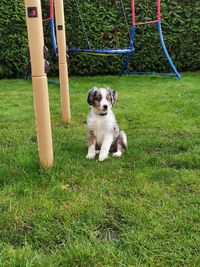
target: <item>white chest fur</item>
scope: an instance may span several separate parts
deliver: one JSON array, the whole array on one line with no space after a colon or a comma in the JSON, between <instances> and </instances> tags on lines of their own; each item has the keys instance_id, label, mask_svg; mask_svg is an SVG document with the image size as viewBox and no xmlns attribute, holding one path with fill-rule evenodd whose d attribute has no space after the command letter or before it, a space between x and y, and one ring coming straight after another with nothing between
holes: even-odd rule
<instances>
[{"instance_id":1,"label":"white chest fur","mask_svg":"<svg viewBox=\"0 0 200 267\"><path fill-rule=\"evenodd\" d=\"M114 139L114 132L116 131L117 125L115 117L112 111L113 110L109 110L108 114L104 116L97 115L92 109L91 112L89 114L87 121L88 126L88 130L94 131L93 132L95 136L98 145L101 145L105 137L105 136L112 135Z\"/></svg>"}]
</instances>

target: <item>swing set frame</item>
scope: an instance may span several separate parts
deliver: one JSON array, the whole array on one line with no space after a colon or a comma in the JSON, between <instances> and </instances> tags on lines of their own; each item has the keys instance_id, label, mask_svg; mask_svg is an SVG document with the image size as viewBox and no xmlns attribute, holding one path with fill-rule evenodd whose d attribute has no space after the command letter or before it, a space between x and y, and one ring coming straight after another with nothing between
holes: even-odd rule
<instances>
[{"instance_id":1,"label":"swing set frame","mask_svg":"<svg viewBox=\"0 0 200 267\"><path fill-rule=\"evenodd\" d=\"M110 56L119 55L124 55L125 57L124 61L123 61L121 69L119 73L120 76L124 74L139 74L169 76L176 77L181 81L182 77L176 68L170 56L165 44L163 37L161 23L161 0L157 0L157 15L156 20L146 21L137 22L135 12L135 0L131 0L132 23L131 28L131 33L128 28L130 38L130 42L129 47L119 48L98 49L84 48L68 48L67 51L68 54L75 53L80 53L94 55ZM134 45L136 32L136 28L143 25L148 25L151 24L157 24L157 29L159 36L160 43L163 50L165 56L173 73L144 72L131 72L127 70L128 63L132 55L135 50ZM57 56L57 46L55 30L54 15L54 7L53 0L50 0L50 16L49 21L50 19L51 34L54 51ZM124 16L127 23L127 18L125 13L123 4L123 0L121 0L121 4L123 9ZM83 22L81 17L82 24ZM127 24L127 28L129 27ZM78 8L78 1L77 6ZM80 9L79 12L80 14Z\"/></svg>"},{"instance_id":2,"label":"swing set frame","mask_svg":"<svg viewBox=\"0 0 200 267\"><path fill-rule=\"evenodd\" d=\"M182 77L176 68L170 56L165 44L163 37L161 23L161 0L157 0L157 18L156 20L148 21L136 22L135 7L135 0L131 0L132 20L132 28L133 44L135 40L135 35L136 27L143 25L153 24L157 24L157 29L159 36L161 46L163 50L165 56L168 62L173 73L167 73L147 72L131 72L127 71L127 65L131 55L129 53L125 59L120 73L121 76L123 73L130 74L153 75L170 76L178 78L180 80L182 80Z\"/></svg>"}]
</instances>

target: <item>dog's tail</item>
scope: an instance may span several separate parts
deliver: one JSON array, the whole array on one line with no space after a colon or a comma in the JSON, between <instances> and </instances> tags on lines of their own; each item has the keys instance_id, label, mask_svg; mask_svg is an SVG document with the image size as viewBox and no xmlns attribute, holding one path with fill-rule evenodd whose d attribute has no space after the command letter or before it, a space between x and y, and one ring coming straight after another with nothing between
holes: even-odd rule
<instances>
[{"instance_id":1,"label":"dog's tail","mask_svg":"<svg viewBox=\"0 0 200 267\"><path fill-rule=\"evenodd\" d=\"M124 131L120 131L120 138L121 138L124 149L127 149L128 148L127 137L125 132Z\"/></svg>"}]
</instances>

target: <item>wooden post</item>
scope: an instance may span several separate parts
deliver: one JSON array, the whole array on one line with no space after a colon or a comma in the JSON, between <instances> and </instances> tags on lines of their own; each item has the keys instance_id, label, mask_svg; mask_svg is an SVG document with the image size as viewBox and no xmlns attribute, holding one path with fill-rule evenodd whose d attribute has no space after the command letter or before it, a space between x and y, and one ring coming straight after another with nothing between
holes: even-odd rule
<instances>
[{"instance_id":1,"label":"wooden post","mask_svg":"<svg viewBox=\"0 0 200 267\"><path fill-rule=\"evenodd\" d=\"M52 136L51 129L50 112L49 105L48 86L47 77L45 71L44 46L43 26L42 21L41 0L25 0L26 16L28 35L31 65L32 77L32 82L34 99L36 122L38 145L39 157L41 166L46 167L44 168L50 167L53 163L53 159Z\"/></svg>"},{"instance_id":2,"label":"wooden post","mask_svg":"<svg viewBox=\"0 0 200 267\"><path fill-rule=\"evenodd\" d=\"M57 42L58 48L59 68L60 89L61 93L61 100L62 118L65 123L70 123L71 119L70 106L69 85L68 76L68 70L66 54L66 43L65 26L64 13L64 9L63 0L54 0L55 9L56 23Z\"/></svg>"}]
</instances>

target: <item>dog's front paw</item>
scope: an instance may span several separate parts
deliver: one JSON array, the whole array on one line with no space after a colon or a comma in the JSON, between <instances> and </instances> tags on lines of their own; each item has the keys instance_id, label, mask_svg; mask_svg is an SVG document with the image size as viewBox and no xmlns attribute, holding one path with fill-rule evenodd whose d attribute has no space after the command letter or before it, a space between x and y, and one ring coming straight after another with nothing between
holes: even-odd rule
<instances>
[{"instance_id":1,"label":"dog's front paw","mask_svg":"<svg viewBox=\"0 0 200 267\"><path fill-rule=\"evenodd\" d=\"M99 157L99 161L103 161L107 159L108 157L108 155L100 154Z\"/></svg>"},{"instance_id":2,"label":"dog's front paw","mask_svg":"<svg viewBox=\"0 0 200 267\"><path fill-rule=\"evenodd\" d=\"M120 151L116 151L118 152L113 153L113 157L121 157L122 156L122 152Z\"/></svg>"},{"instance_id":3,"label":"dog's front paw","mask_svg":"<svg viewBox=\"0 0 200 267\"><path fill-rule=\"evenodd\" d=\"M87 159L94 159L95 158L95 154L91 153L88 153L86 156Z\"/></svg>"}]
</instances>

